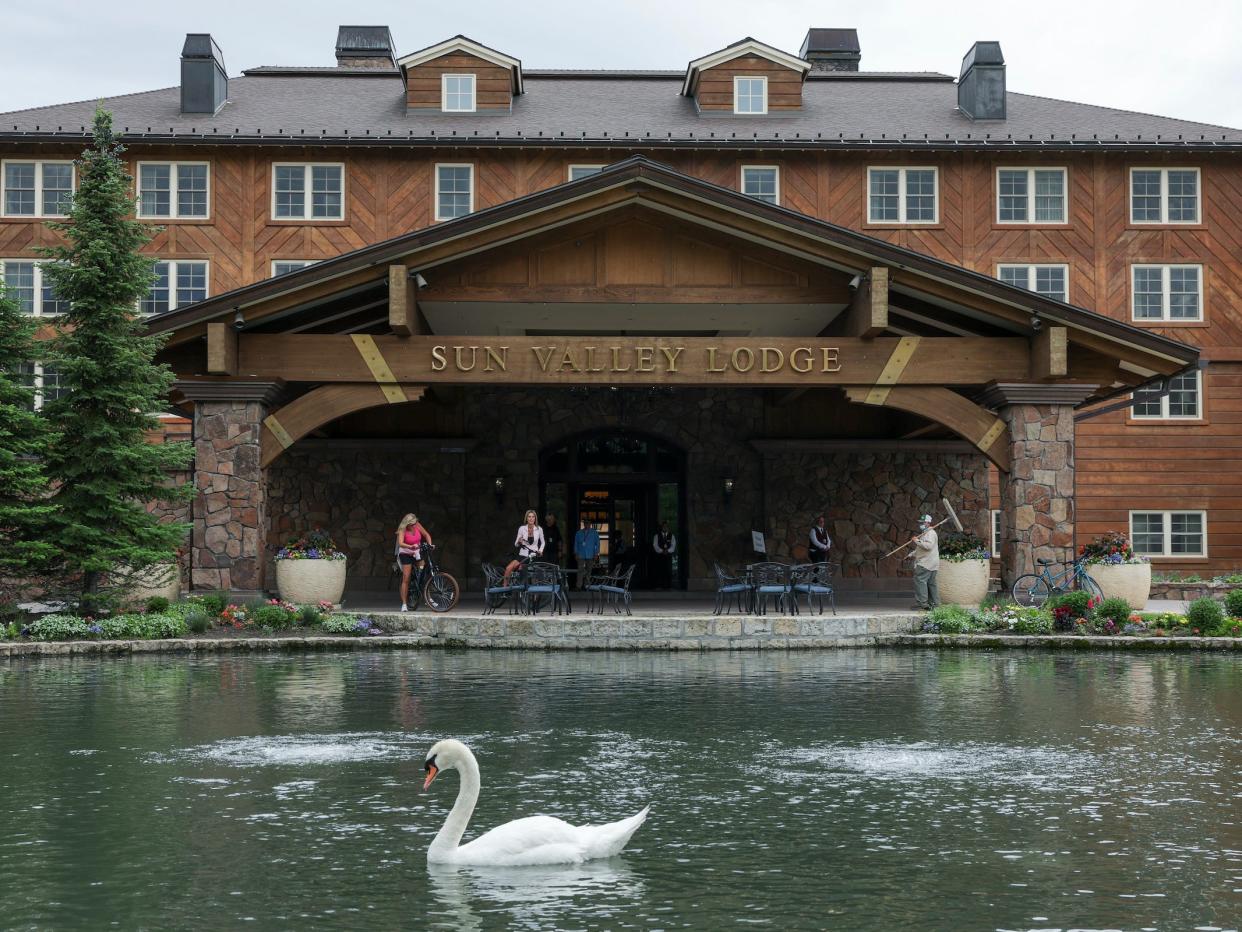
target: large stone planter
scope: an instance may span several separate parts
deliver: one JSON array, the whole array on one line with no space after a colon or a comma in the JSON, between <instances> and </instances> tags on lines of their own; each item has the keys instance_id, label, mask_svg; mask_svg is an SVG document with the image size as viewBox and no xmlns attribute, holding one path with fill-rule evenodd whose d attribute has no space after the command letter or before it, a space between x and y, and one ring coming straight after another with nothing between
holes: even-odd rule
<instances>
[{"instance_id":1,"label":"large stone planter","mask_svg":"<svg viewBox=\"0 0 1242 932\"><path fill-rule=\"evenodd\" d=\"M1151 566L1148 562L1138 564L1093 564L1086 567L1087 572L1099 585L1105 598L1122 598L1136 611L1145 610L1151 591Z\"/></svg>"},{"instance_id":2,"label":"large stone planter","mask_svg":"<svg viewBox=\"0 0 1242 932\"><path fill-rule=\"evenodd\" d=\"M130 585L124 597L130 604L141 605L151 598L158 597L166 598L170 603L176 601L180 595L180 570L178 564L156 564L134 573L130 578Z\"/></svg>"},{"instance_id":3,"label":"large stone planter","mask_svg":"<svg viewBox=\"0 0 1242 932\"><path fill-rule=\"evenodd\" d=\"M275 560L277 586L282 600L297 604L312 604L322 600L335 604L339 603L344 591L346 579L346 560L300 559Z\"/></svg>"},{"instance_id":4,"label":"large stone planter","mask_svg":"<svg viewBox=\"0 0 1242 932\"><path fill-rule=\"evenodd\" d=\"M989 581L990 561L986 559L975 559L956 562L950 562L942 558L940 562L937 579L941 604L954 604L966 606L978 606L987 595Z\"/></svg>"}]
</instances>

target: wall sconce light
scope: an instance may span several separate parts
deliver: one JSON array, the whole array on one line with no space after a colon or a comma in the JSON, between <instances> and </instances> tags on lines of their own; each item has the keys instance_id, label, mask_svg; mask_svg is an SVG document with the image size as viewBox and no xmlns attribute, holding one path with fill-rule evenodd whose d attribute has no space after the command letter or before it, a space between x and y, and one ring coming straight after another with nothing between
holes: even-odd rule
<instances>
[{"instance_id":1,"label":"wall sconce light","mask_svg":"<svg viewBox=\"0 0 1242 932\"><path fill-rule=\"evenodd\" d=\"M501 504L504 498L505 484L505 478L501 475L497 475L493 480L493 488L497 504Z\"/></svg>"},{"instance_id":2,"label":"wall sconce light","mask_svg":"<svg viewBox=\"0 0 1242 932\"><path fill-rule=\"evenodd\" d=\"M734 491L734 479L730 475L723 478L723 497L726 504L730 502Z\"/></svg>"}]
</instances>

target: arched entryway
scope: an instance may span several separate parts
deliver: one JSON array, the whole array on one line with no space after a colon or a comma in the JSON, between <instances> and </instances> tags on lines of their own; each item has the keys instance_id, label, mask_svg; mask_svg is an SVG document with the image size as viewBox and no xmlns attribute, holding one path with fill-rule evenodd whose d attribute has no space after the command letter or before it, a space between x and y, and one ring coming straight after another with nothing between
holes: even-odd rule
<instances>
[{"instance_id":1,"label":"arched entryway","mask_svg":"<svg viewBox=\"0 0 1242 932\"><path fill-rule=\"evenodd\" d=\"M634 564L633 589L685 589L687 573L686 456L680 447L655 435L623 429L603 429L574 434L544 448L539 458L541 515L553 514L563 528L565 563L573 567L573 536L583 518L593 521L601 536L601 563L613 569ZM665 521L676 538L676 547L671 566L656 558L652 541Z\"/></svg>"}]
</instances>

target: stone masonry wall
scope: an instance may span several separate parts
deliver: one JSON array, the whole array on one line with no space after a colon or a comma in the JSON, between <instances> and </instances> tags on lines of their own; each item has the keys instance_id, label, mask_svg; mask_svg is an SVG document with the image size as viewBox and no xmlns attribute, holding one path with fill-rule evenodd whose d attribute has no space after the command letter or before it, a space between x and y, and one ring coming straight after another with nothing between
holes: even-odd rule
<instances>
[{"instance_id":1,"label":"stone masonry wall","mask_svg":"<svg viewBox=\"0 0 1242 932\"><path fill-rule=\"evenodd\" d=\"M196 406L194 527L192 533L192 587L196 589L256 591L264 589L264 562L261 549L266 535L266 481L260 466L260 429L265 406L256 401L199 401Z\"/></svg>"},{"instance_id":2,"label":"stone masonry wall","mask_svg":"<svg viewBox=\"0 0 1242 932\"><path fill-rule=\"evenodd\" d=\"M1034 571L1039 557L1063 564L1073 558L1074 530L1074 430L1073 409L1067 405L1033 404L1014 404L1001 408L1000 415L1008 423L1012 447L1012 472L1000 476L1000 499L1005 585L1009 586L1017 576Z\"/></svg>"}]
</instances>

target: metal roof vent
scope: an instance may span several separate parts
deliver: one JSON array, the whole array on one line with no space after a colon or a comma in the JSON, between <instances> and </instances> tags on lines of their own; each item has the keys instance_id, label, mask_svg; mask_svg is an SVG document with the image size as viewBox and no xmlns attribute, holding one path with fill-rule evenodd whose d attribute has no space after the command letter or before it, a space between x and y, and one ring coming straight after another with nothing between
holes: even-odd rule
<instances>
[{"instance_id":1,"label":"metal roof vent","mask_svg":"<svg viewBox=\"0 0 1242 932\"><path fill-rule=\"evenodd\" d=\"M335 52L338 68L363 68L396 69L395 48L389 26L369 26L343 25L338 27Z\"/></svg>"},{"instance_id":2,"label":"metal roof vent","mask_svg":"<svg viewBox=\"0 0 1242 932\"><path fill-rule=\"evenodd\" d=\"M1002 120L1006 118L1006 93L1005 64L999 41L981 41L974 44L963 59L958 84L958 108L972 120Z\"/></svg>"},{"instance_id":3,"label":"metal roof vent","mask_svg":"<svg viewBox=\"0 0 1242 932\"><path fill-rule=\"evenodd\" d=\"M810 28L807 33L798 56L812 64L812 71L858 71L861 58L861 54L857 30L852 28Z\"/></svg>"},{"instance_id":4,"label":"metal roof vent","mask_svg":"<svg viewBox=\"0 0 1242 932\"><path fill-rule=\"evenodd\" d=\"M181 112L187 114L216 114L228 99L228 80L221 50L209 34L187 34L181 56Z\"/></svg>"}]
</instances>

